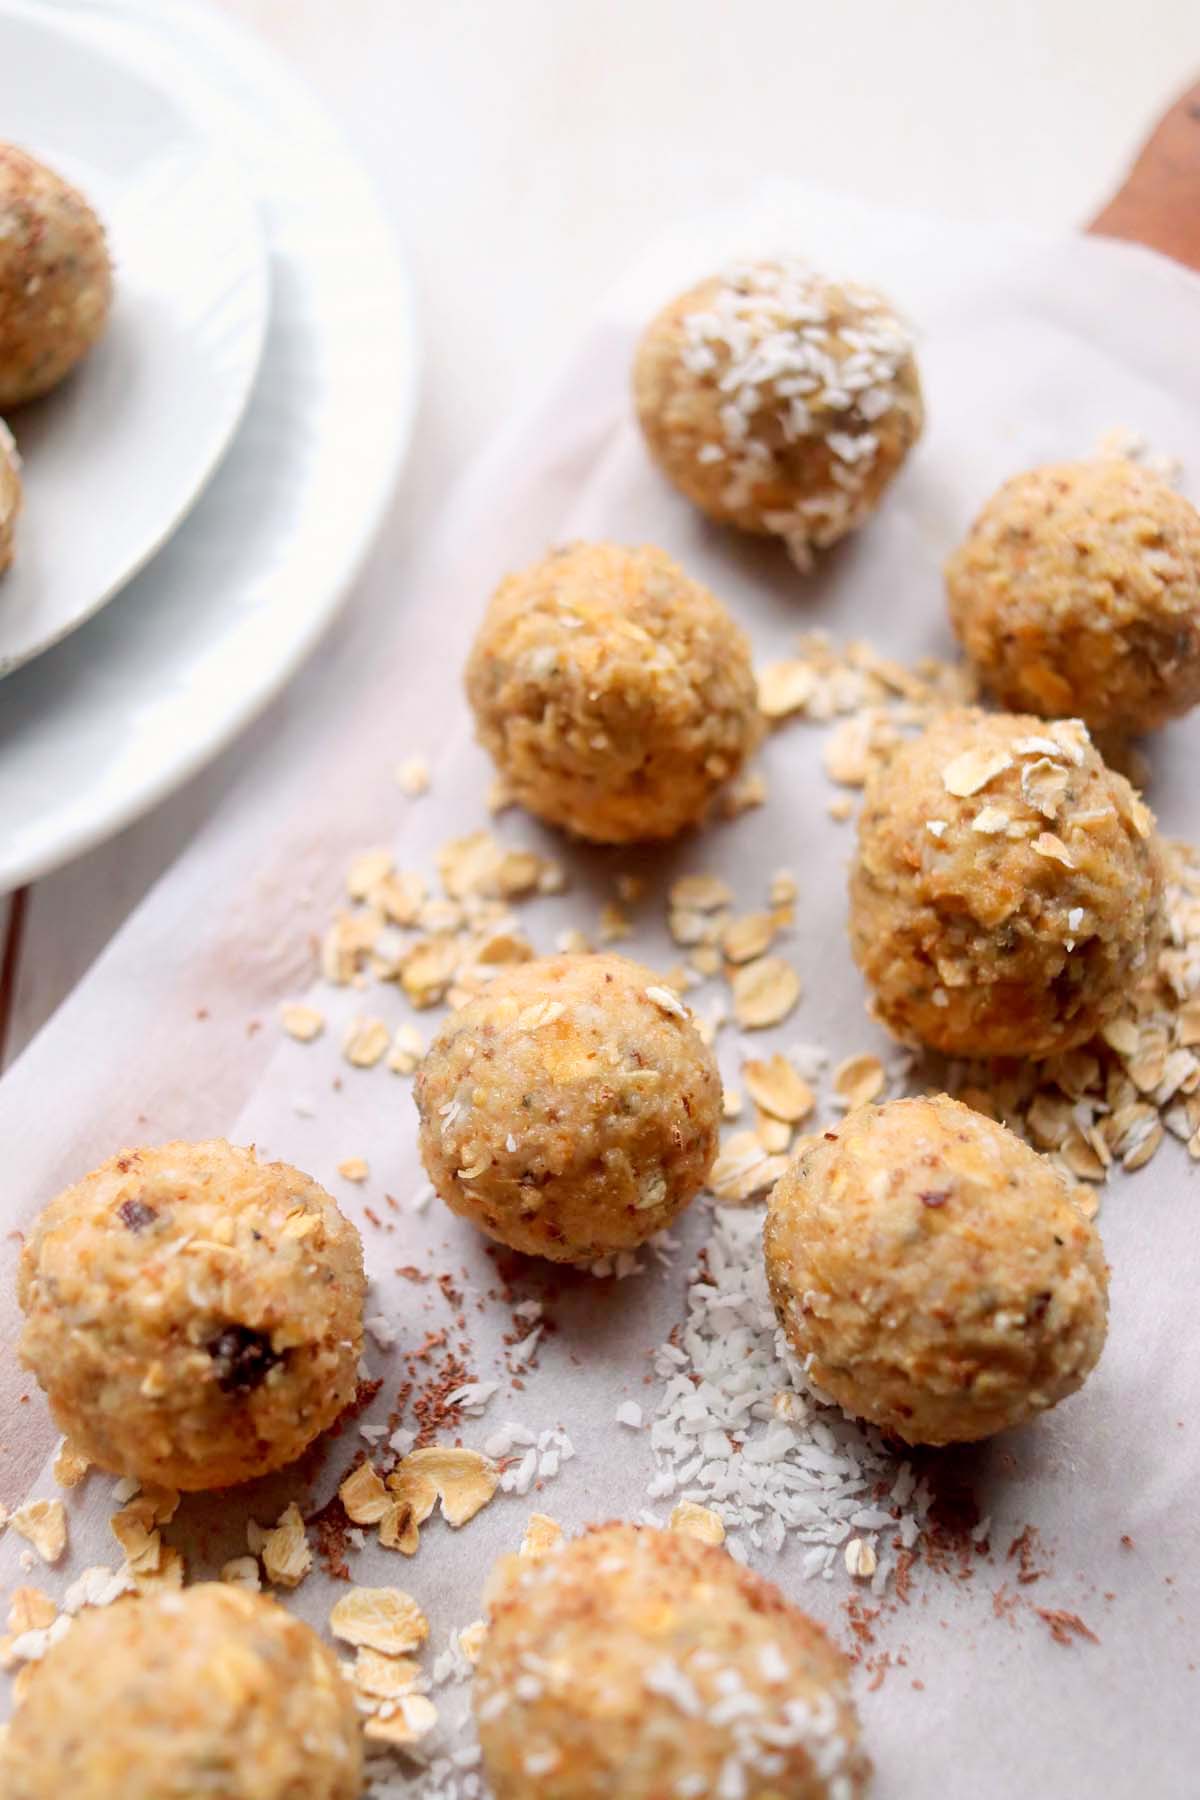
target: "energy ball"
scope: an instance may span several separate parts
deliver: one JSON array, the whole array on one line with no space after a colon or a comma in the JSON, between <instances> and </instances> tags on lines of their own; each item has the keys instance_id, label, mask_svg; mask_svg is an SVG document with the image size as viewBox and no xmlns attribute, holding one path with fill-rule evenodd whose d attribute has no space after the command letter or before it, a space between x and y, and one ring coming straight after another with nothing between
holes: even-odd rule
<instances>
[{"instance_id":1,"label":"energy ball","mask_svg":"<svg viewBox=\"0 0 1200 1800\"><path fill-rule=\"evenodd\" d=\"M978 675L1003 705L1049 717L1080 716L1093 730L1127 734L1154 729L1200 702L1200 513L1162 478L1128 460L1113 457L1041 468L1008 481L987 504L945 569L951 620Z\"/></svg>"},{"instance_id":2,"label":"energy ball","mask_svg":"<svg viewBox=\"0 0 1200 1800\"><path fill-rule=\"evenodd\" d=\"M1075 1203L1063 1174L1006 1128L943 1094L854 1110L835 1130L813 1138L781 1177L770 1199L764 1241L768 1281L780 1324L812 1382L850 1412L914 1444L940 1445L979 1439L1027 1422L1080 1388L1102 1353L1107 1323L1107 1270L1099 1236Z\"/></svg>"},{"instance_id":3,"label":"energy ball","mask_svg":"<svg viewBox=\"0 0 1200 1800\"><path fill-rule=\"evenodd\" d=\"M22 506L22 486L20 474L20 460L12 435L0 419L0 576L12 563L16 521Z\"/></svg>"},{"instance_id":4,"label":"energy ball","mask_svg":"<svg viewBox=\"0 0 1200 1800\"><path fill-rule=\"evenodd\" d=\"M517 801L545 821L598 843L668 838L702 819L716 791L735 774L758 743L761 727L749 642L716 598L656 547L628 549L605 543L577 543L504 580L492 599L467 664L466 687L479 737Z\"/></svg>"},{"instance_id":5,"label":"energy ball","mask_svg":"<svg viewBox=\"0 0 1200 1800\"><path fill-rule=\"evenodd\" d=\"M1044 1058L1083 1044L1122 1006L1145 973L1158 942L1163 874L1153 817L1126 780L1106 767L1081 723L954 709L942 714L921 736L902 745L867 781L850 884L850 932L853 955L873 991L872 1011L897 1038L955 1056Z\"/></svg>"},{"instance_id":6,"label":"energy ball","mask_svg":"<svg viewBox=\"0 0 1200 1800\"><path fill-rule=\"evenodd\" d=\"M585 1263L639 1245L665 1227L689 1204L709 1174L718 1143L722 1086L715 1059L698 1034L684 1005L651 971L616 955L566 955L527 962L492 981L482 995L449 1018L423 1061L415 1081L421 1156L434 1188L450 1208L513 1249L557 1261Z\"/></svg>"},{"instance_id":7,"label":"energy ball","mask_svg":"<svg viewBox=\"0 0 1200 1800\"><path fill-rule=\"evenodd\" d=\"M860 286L833 282L791 259L744 264L704 281L668 304L647 329L636 354L633 377L636 410L651 456L685 497L718 522L783 538L800 567L808 567L814 550L834 543L867 520L923 429L923 403L910 333L882 295Z\"/></svg>"},{"instance_id":8,"label":"energy ball","mask_svg":"<svg viewBox=\"0 0 1200 1800\"><path fill-rule=\"evenodd\" d=\"M355 1702L333 1656L311 1629L272 1600L224 1585L211 1583L151 1597L122 1599L106 1609L84 1611L30 1672L29 1685L14 1714L0 1766L7 1800L200 1800L356 1800L362 1791L362 1745Z\"/></svg>"},{"instance_id":9,"label":"energy ball","mask_svg":"<svg viewBox=\"0 0 1200 1800\"><path fill-rule=\"evenodd\" d=\"M353 1398L362 1339L363 1265L359 1234L317 1182L283 1163L260 1164L254 1152L219 1140L123 1151L59 1196L40 1216L22 1253L17 1292L26 1320L19 1347L22 1360L37 1376L60 1428L84 1455L105 1470L180 1490L211 1489L250 1479L293 1461Z\"/></svg>"},{"instance_id":10,"label":"energy ball","mask_svg":"<svg viewBox=\"0 0 1200 1800\"><path fill-rule=\"evenodd\" d=\"M666 1796L735 1796L744 1800L856 1800L865 1793L871 1766L862 1750L844 1660L815 1622L787 1602L779 1590L735 1562L725 1551L683 1535L619 1524L602 1527L503 1574L476 1670L474 1704L485 1771L496 1800L608 1800L662 1800Z\"/></svg>"},{"instance_id":11,"label":"energy ball","mask_svg":"<svg viewBox=\"0 0 1200 1800\"><path fill-rule=\"evenodd\" d=\"M103 227L83 196L57 174L14 145L0 143L0 410L43 396L69 374L102 334L108 318L112 292L112 274Z\"/></svg>"}]
</instances>

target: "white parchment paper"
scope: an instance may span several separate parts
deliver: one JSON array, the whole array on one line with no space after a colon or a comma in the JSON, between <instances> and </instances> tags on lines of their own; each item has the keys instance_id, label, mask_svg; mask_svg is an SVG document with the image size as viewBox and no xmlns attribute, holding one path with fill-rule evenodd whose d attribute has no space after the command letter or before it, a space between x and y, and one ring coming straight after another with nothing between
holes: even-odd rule
<instances>
[{"instance_id":1,"label":"white parchment paper","mask_svg":"<svg viewBox=\"0 0 1200 1800\"><path fill-rule=\"evenodd\" d=\"M829 196L770 190L737 216L703 220L665 244L609 298L569 365L461 484L415 566L397 567L385 543L350 619L252 740L225 803L0 1088L6 1167L2 1318L11 1343L17 1232L58 1187L125 1143L224 1133L312 1171L362 1225L373 1289L369 1310L387 1317L398 1342L367 1357L384 1387L367 1421L387 1416L409 1355L431 1329L469 1338L474 1373L494 1379L513 1323L482 1241L439 1207L412 1208L422 1183L408 1083L385 1070L351 1071L339 1058L341 1025L358 1011L408 1017L399 992L319 991L331 1028L313 1047L280 1038L277 1004L302 994L350 852L388 842L402 866L428 869L445 838L485 825L486 761L473 745L458 680L469 637L495 579L552 542L581 535L660 543L717 591L751 633L760 662L786 653L801 629L864 637L901 660L950 652L939 564L994 485L1025 465L1085 453L1112 427L1133 427L1184 462L1186 491L1200 495L1200 284L1160 259L1126 247L879 213ZM1200 1179L1170 1140L1148 1170L1106 1189L1100 1223L1113 1270L1110 1344L1088 1388L1035 1427L944 1462L946 1474L969 1482L992 1528L970 1578L918 1568L908 1605L884 1608L867 1654L893 1656L881 1685L858 1684L881 1800L1074 1794L1184 1796L1196 1793L1200 1680L1195 1299L1200 1268ZM658 302L729 255L787 247L888 289L918 326L929 409L928 433L875 521L802 580L780 550L713 530L670 491L648 464L628 411L628 366L636 331ZM434 1647L478 1614L481 1581L492 1556L515 1545L534 1507L570 1526L642 1512L653 1465L648 1436L614 1423L618 1403L634 1398L650 1418L658 1395L647 1355L683 1315L687 1270L712 1223L698 1204L673 1260L616 1283L522 1267L512 1298L540 1298L552 1323L533 1369L461 1430L476 1445L506 1420L568 1429L578 1454L540 1494L500 1498L458 1535L433 1520L412 1563L371 1547L353 1558L355 1580L406 1586L431 1613ZM805 983L801 1008L779 1031L721 1043L729 1079L741 1053L818 1040L834 1057L886 1045L868 1020L844 938L844 878L852 828L829 820L819 730L797 724L765 746L768 806L663 850L627 853L574 850L512 812L495 827L505 842L534 845L568 864L571 894L527 909L529 932L544 950L567 921L591 931L620 871L646 877L630 950L663 968L678 957L662 930L666 884L684 870L725 873L743 909L762 904L771 872L789 865L801 879L795 931L781 945ZM167 1534L200 1573L243 1549L247 1515L269 1524L292 1496L310 1510L327 1500L359 1442L351 1424L317 1464L215 1500L187 1502ZM3 1500L55 1493L46 1461L55 1441L39 1394L10 1358L3 1374ZM1167 832L1200 837L1193 768L1200 727L1175 725L1153 744L1151 799ZM111 1483L96 1475L70 1497L70 1559L33 1576L57 1594L85 1564L120 1560L107 1531ZM845 1641L849 1577L805 1582L794 1547L752 1558ZM463 1334L434 1285L416 1286L392 1272L405 1263L453 1275L465 1298ZM414 751L432 762L433 792L417 802L401 797L391 769ZM1039 1581L1020 1586L1007 1548L1028 1523L1040 1532ZM1058 1644L1034 1607L1077 1613L1099 1640ZM336 1594L316 1572L288 1602L320 1626ZM0 1543L0 1582L27 1579L12 1531ZM357 1189L335 1171L352 1154L369 1159L370 1181Z\"/></svg>"}]
</instances>

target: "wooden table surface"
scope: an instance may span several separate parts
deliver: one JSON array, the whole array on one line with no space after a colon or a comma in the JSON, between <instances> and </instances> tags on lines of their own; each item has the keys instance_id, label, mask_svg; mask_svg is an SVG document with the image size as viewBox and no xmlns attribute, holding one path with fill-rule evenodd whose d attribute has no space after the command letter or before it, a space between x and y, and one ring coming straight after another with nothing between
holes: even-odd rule
<instances>
[{"instance_id":1,"label":"wooden table surface","mask_svg":"<svg viewBox=\"0 0 1200 1800\"><path fill-rule=\"evenodd\" d=\"M985 13L952 0L862 0L852 32L839 31L816 0L752 0L735 15L722 0L655 0L641 8L611 8L605 0L508 0L499 8L480 0L341 0L334 31L328 0L222 0L279 45L336 112L369 166L408 246L425 315L426 385L414 454L398 504L405 539L416 534L464 462L575 335L595 293L668 221L698 207L732 201L768 172L812 179L881 201L1066 228L1094 215L1091 229L1146 243L1200 269L1200 84L1173 107L1120 183L1138 142L1172 89L1200 68L1200 7L1195 0L1144 0L1136 15L1083 0L1016 0ZM0 905L0 1067L12 1059L63 999L156 878L253 764L253 733L180 793L114 841Z\"/></svg>"}]
</instances>

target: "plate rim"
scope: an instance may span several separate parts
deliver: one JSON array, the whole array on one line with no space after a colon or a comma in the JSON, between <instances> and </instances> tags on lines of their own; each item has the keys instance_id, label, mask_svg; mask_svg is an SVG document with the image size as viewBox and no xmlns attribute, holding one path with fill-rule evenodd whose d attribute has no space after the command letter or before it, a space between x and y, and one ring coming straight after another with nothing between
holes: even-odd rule
<instances>
[{"instance_id":1,"label":"plate rim","mask_svg":"<svg viewBox=\"0 0 1200 1800\"><path fill-rule=\"evenodd\" d=\"M263 93L264 101L321 132L324 152L334 156L374 221L373 280L378 292L386 286L396 354L397 391L390 407L392 421L386 453L379 451L369 484L359 486L357 511L340 532L340 552L325 581L320 600L313 596L279 656L256 678L245 682L214 728L191 738L181 752L131 784L99 814L70 824L57 834L41 832L8 855L0 841L0 895L29 884L105 842L142 817L207 766L256 720L302 666L344 605L383 524L412 441L420 384L420 346L413 281L371 178L349 148L329 112L276 52L246 27L195 0L40 0L37 4L93 24L114 21L151 45L173 52L172 20L179 21L214 54L235 59L239 73ZM6 12L29 12L27 0L0 0L0 22ZM216 76L210 67L200 78L211 88ZM213 94L213 104L231 105L223 96ZM269 261L272 241L268 230L266 248Z\"/></svg>"},{"instance_id":2,"label":"plate rim","mask_svg":"<svg viewBox=\"0 0 1200 1800\"><path fill-rule=\"evenodd\" d=\"M239 281L252 284L247 365L238 398L209 446L205 460L180 500L142 540L111 581L67 622L15 654L0 647L0 682L64 641L94 617L144 570L180 527L206 491L244 421L263 358L269 324L271 291L267 241L258 201L240 177L234 157L218 143L185 101L145 70L105 46L90 44L86 47L103 63L150 91L190 128L203 151L206 165L215 171L225 199L237 207L241 216L239 230L255 253L239 275ZM19 19L49 38L79 43L77 38L50 9L0 1L0 26L6 16ZM19 427L21 407L5 415L8 423L15 417ZM18 526L17 557L22 553ZM0 586L0 605L6 596Z\"/></svg>"}]
</instances>

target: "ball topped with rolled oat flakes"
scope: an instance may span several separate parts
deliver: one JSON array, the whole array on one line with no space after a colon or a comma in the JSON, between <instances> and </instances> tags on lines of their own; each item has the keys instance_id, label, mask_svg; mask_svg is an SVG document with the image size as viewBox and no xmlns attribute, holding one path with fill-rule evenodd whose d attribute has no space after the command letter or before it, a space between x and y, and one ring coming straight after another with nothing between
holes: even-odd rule
<instances>
[{"instance_id":1,"label":"ball topped with rolled oat flakes","mask_svg":"<svg viewBox=\"0 0 1200 1800\"><path fill-rule=\"evenodd\" d=\"M1066 1176L1004 1126L943 1094L858 1108L837 1127L808 1140L772 1193L764 1235L765 1268L780 1324L814 1385L852 1413L912 1443L971 1442L1026 1422L1080 1388L1102 1352L1107 1324L1107 1271L1099 1235L1076 1205Z\"/></svg>"},{"instance_id":2,"label":"ball topped with rolled oat flakes","mask_svg":"<svg viewBox=\"0 0 1200 1800\"><path fill-rule=\"evenodd\" d=\"M668 838L703 819L715 795L740 769L759 741L761 727L749 642L719 601L662 551L652 546L630 549L606 543L576 543L505 579L493 596L468 661L465 680L478 734L515 800L546 821L595 842L630 842Z\"/></svg>"},{"instance_id":3,"label":"ball topped with rolled oat flakes","mask_svg":"<svg viewBox=\"0 0 1200 1800\"><path fill-rule=\"evenodd\" d=\"M923 405L911 334L884 296L861 286L827 279L796 258L738 264L673 299L653 321L639 344L632 377L637 415L651 454L675 487L714 520L783 539L800 567L808 567L814 550L831 545L868 519L923 429Z\"/></svg>"},{"instance_id":4,"label":"ball topped with rolled oat flakes","mask_svg":"<svg viewBox=\"0 0 1200 1800\"><path fill-rule=\"evenodd\" d=\"M552 1548L540 1558L510 1558L492 1585L489 1625L478 1662L473 1703L486 1775L496 1800L592 1800L620 1794L622 1800L661 1800L667 1796L736 1796L741 1800L858 1800L866 1792L871 1766L861 1746L845 1660L818 1625L760 1576L739 1565L725 1550L683 1534L614 1523Z\"/></svg>"},{"instance_id":5,"label":"ball topped with rolled oat flakes","mask_svg":"<svg viewBox=\"0 0 1200 1800\"><path fill-rule=\"evenodd\" d=\"M1133 733L1156 728L1200 703L1200 512L1158 474L1123 457L1110 456L1034 469L1005 483L989 501L945 567L952 624L981 679L1002 704L1049 716L1080 715L1094 731Z\"/></svg>"},{"instance_id":6,"label":"ball topped with rolled oat flakes","mask_svg":"<svg viewBox=\"0 0 1200 1800\"><path fill-rule=\"evenodd\" d=\"M227 1800L357 1800L362 1791L362 1734L352 1691L342 1677L336 1658L307 1624L265 1597L226 1585L205 1582L189 1589L121 1600L102 1610L86 1610L31 1670L0 1758L0 1785L9 1800L196 1800L203 1794Z\"/></svg>"},{"instance_id":7,"label":"ball topped with rolled oat flakes","mask_svg":"<svg viewBox=\"0 0 1200 1800\"><path fill-rule=\"evenodd\" d=\"M448 1019L417 1073L414 1095L420 1116L420 1150L432 1184L445 1203L496 1239L517 1250L557 1261L587 1263L643 1244L690 1203L709 1173L717 1149L722 1085L713 1056L676 993L651 971L621 956L565 955L526 962L492 980L483 994Z\"/></svg>"},{"instance_id":8,"label":"ball topped with rolled oat flakes","mask_svg":"<svg viewBox=\"0 0 1200 1800\"><path fill-rule=\"evenodd\" d=\"M247 1480L294 1461L355 1396L365 1287L360 1235L316 1181L283 1163L259 1163L254 1151L217 1140L123 1151L59 1196L38 1218L22 1253L17 1292L25 1317L19 1355L41 1382L56 1420L76 1448L104 1470L179 1490L206 1490Z\"/></svg>"},{"instance_id":9,"label":"ball topped with rolled oat flakes","mask_svg":"<svg viewBox=\"0 0 1200 1800\"><path fill-rule=\"evenodd\" d=\"M850 934L853 953L872 990L873 1013L900 1039L956 1056L1044 1058L1086 1042L1118 1011L1148 968L1160 931L1162 860L1151 814L1125 779L1107 768L1082 724L966 709L949 710L877 768L867 782L850 885Z\"/></svg>"}]
</instances>

